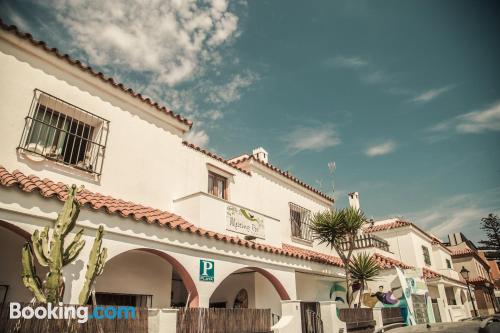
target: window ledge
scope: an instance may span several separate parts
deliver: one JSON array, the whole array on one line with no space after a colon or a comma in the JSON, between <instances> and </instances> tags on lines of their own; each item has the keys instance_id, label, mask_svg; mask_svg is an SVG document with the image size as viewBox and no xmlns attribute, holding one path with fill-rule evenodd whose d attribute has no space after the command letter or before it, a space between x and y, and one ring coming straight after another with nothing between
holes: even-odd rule
<instances>
[{"instance_id":1,"label":"window ledge","mask_svg":"<svg viewBox=\"0 0 500 333\"><path fill-rule=\"evenodd\" d=\"M291 240L294 242L300 243L308 246L312 246L313 245L313 241L312 240L308 240L293 236L291 236Z\"/></svg>"}]
</instances>

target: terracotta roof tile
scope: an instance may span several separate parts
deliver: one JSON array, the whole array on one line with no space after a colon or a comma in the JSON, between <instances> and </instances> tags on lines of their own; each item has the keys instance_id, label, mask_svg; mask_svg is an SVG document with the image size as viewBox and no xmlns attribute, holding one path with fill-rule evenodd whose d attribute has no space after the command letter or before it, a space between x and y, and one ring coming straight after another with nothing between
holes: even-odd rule
<instances>
[{"instance_id":1,"label":"terracotta roof tile","mask_svg":"<svg viewBox=\"0 0 500 333\"><path fill-rule=\"evenodd\" d=\"M412 223L405 221L398 220L393 222L381 224L377 224L373 226L368 227L364 229L364 232L368 233L389 230L404 227L413 225L412 224Z\"/></svg>"},{"instance_id":2,"label":"terracotta roof tile","mask_svg":"<svg viewBox=\"0 0 500 333\"><path fill-rule=\"evenodd\" d=\"M250 172L230 163L225 159L221 157L216 154L209 151L186 141L181 142L186 146L204 154L221 162L231 167L248 175L252 175L251 174Z\"/></svg>"},{"instance_id":3,"label":"terracotta roof tile","mask_svg":"<svg viewBox=\"0 0 500 333\"><path fill-rule=\"evenodd\" d=\"M413 267L402 262L398 260L381 255L379 253L375 253L374 252L373 257L376 261L378 265L381 269L388 269L398 267L404 269L414 268Z\"/></svg>"},{"instance_id":4,"label":"terracotta roof tile","mask_svg":"<svg viewBox=\"0 0 500 333\"><path fill-rule=\"evenodd\" d=\"M461 249L453 249L451 250L452 254L453 257L464 256L468 255L472 255L476 253L475 251L469 248L463 248Z\"/></svg>"},{"instance_id":5,"label":"terracotta roof tile","mask_svg":"<svg viewBox=\"0 0 500 333\"><path fill-rule=\"evenodd\" d=\"M63 54L56 48L49 48L44 41L35 40L31 34L21 32L15 25L6 25L0 18L0 28L5 31L14 35L22 39L28 40L31 44L63 60L85 72L86 72L119 89L133 97L138 99L159 111L172 117L191 128L193 123L189 120L159 104L153 101L149 98L139 93L137 93L132 89L125 86L121 83L116 82L113 78L107 77L101 72L97 72L87 65L78 60L73 58L67 54Z\"/></svg>"},{"instance_id":6,"label":"terracotta roof tile","mask_svg":"<svg viewBox=\"0 0 500 333\"><path fill-rule=\"evenodd\" d=\"M298 247L287 244L283 244L282 246L285 251L292 252L300 256L304 259L317 262L330 264L335 266L342 267L343 265L342 260L338 257L331 255L326 254Z\"/></svg>"},{"instance_id":7,"label":"terracotta roof tile","mask_svg":"<svg viewBox=\"0 0 500 333\"><path fill-rule=\"evenodd\" d=\"M269 245L256 243L233 236L229 236L197 227L176 214L104 195L86 190L84 190L77 195L77 199L82 206L86 206L96 210L102 210L109 214L118 214L123 217L145 222L151 224L155 224L182 232L187 232L241 246L258 250L316 262L338 266L342 264L339 258L311 251L307 252L300 251L301 249L290 246L284 246L280 248ZM63 202L67 196L67 190L66 185L60 182L56 183L48 179L41 179L34 175L27 176L17 170L10 172L0 165L0 185L4 187L16 187L25 192L36 192L45 198L56 198Z\"/></svg>"},{"instance_id":8,"label":"terracotta roof tile","mask_svg":"<svg viewBox=\"0 0 500 333\"><path fill-rule=\"evenodd\" d=\"M251 155L249 156L243 157L233 161L230 164L238 166L242 163L251 159L272 170L287 178L318 195L326 199L331 202L333 202L336 200L334 198L322 192L308 184L295 177L289 173L284 171L277 167L269 163L266 163L258 159Z\"/></svg>"},{"instance_id":9,"label":"terracotta roof tile","mask_svg":"<svg viewBox=\"0 0 500 333\"><path fill-rule=\"evenodd\" d=\"M451 254L450 250L436 237L430 234L411 222L399 220L395 220L397 221L381 224L377 224L373 226L368 227L363 230L367 233L377 232L395 229L404 227L411 226L415 228L430 238L432 245L436 245L442 247L443 249Z\"/></svg>"}]
</instances>

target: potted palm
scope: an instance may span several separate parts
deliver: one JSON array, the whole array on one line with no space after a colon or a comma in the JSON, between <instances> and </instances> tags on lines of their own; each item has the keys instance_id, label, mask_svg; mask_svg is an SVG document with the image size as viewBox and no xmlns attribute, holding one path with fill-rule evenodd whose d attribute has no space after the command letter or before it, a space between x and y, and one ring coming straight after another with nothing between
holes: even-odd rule
<instances>
[{"instance_id":1,"label":"potted palm","mask_svg":"<svg viewBox=\"0 0 500 333\"><path fill-rule=\"evenodd\" d=\"M354 282L355 283L359 284L359 296L358 307L360 308L362 305L363 296L366 285L367 287L367 282L376 280L374 279L379 275L380 269L376 261L369 253L363 252L353 257L349 265L350 267L351 276Z\"/></svg>"}]
</instances>

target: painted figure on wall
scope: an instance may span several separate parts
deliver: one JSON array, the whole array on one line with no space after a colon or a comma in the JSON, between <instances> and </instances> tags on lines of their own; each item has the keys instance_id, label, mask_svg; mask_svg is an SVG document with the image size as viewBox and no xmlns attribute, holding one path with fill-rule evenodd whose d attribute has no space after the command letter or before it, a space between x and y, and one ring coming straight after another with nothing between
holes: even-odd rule
<instances>
[{"instance_id":1,"label":"painted figure on wall","mask_svg":"<svg viewBox=\"0 0 500 333\"><path fill-rule=\"evenodd\" d=\"M338 282L334 282L331 287L330 290L330 299L340 303L345 304L345 300L346 290L344 286L340 283Z\"/></svg>"},{"instance_id":2,"label":"painted figure on wall","mask_svg":"<svg viewBox=\"0 0 500 333\"><path fill-rule=\"evenodd\" d=\"M399 298L396 292L402 288L398 287L394 288L388 291L384 291L384 286L380 285L378 290L374 293L371 292L371 290L364 294L362 300L363 306L370 307L370 308L377 307L384 307L397 306L399 302Z\"/></svg>"},{"instance_id":3,"label":"painted figure on wall","mask_svg":"<svg viewBox=\"0 0 500 333\"><path fill-rule=\"evenodd\" d=\"M235 299L234 303L233 308L238 309L244 309L248 308L248 294L246 290L247 289L241 289L236 296Z\"/></svg>"}]
</instances>

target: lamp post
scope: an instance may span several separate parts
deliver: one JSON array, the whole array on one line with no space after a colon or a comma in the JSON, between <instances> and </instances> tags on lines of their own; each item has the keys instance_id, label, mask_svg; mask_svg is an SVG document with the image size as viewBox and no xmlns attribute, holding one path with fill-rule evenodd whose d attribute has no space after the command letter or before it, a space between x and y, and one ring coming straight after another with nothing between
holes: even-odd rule
<instances>
[{"instance_id":1,"label":"lamp post","mask_svg":"<svg viewBox=\"0 0 500 333\"><path fill-rule=\"evenodd\" d=\"M478 313L473 300L472 295L470 288L469 281L468 283L469 277L469 270L468 270L463 266L460 272L461 276L463 277L466 282L468 290L468 291L474 311L475 317L478 317Z\"/></svg>"}]
</instances>

